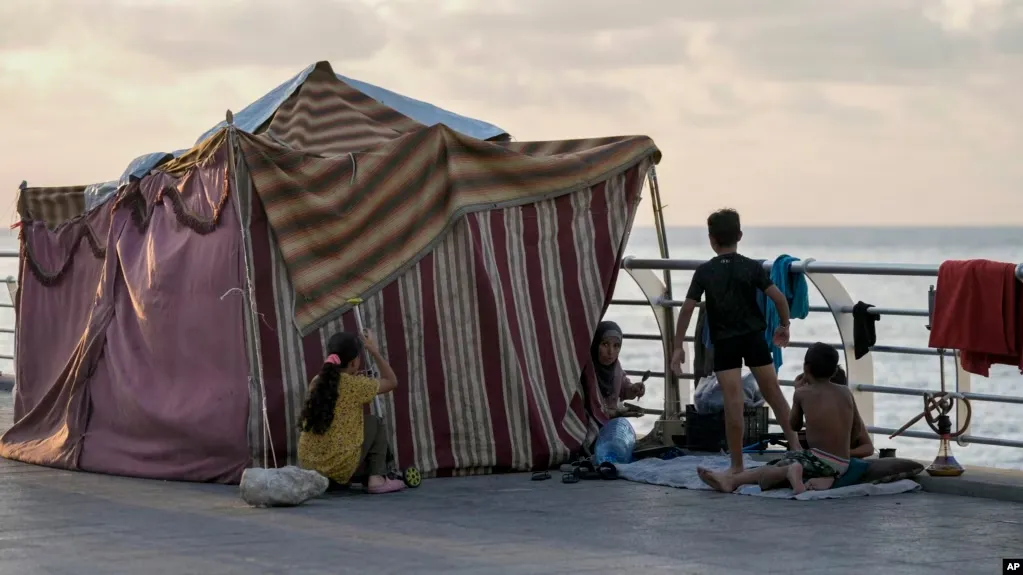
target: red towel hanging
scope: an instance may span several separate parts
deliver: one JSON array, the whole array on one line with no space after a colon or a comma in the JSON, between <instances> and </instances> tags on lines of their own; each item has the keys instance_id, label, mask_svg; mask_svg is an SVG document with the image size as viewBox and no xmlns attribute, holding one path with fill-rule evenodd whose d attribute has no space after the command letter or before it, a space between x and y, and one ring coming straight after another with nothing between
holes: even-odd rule
<instances>
[{"instance_id":1,"label":"red towel hanging","mask_svg":"<svg viewBox=\"0 0 1023 575\"><path fill-rule=\"evenodd\" d=\"M1015 265L987 260L945 261L939 268L936 296L929 343L929 347L961 350L963 368L971 373L988 377L991 364L1004 364L1017 366L1023 374L1023 284L1015 278Z\"/></svg>"}]
</instances>

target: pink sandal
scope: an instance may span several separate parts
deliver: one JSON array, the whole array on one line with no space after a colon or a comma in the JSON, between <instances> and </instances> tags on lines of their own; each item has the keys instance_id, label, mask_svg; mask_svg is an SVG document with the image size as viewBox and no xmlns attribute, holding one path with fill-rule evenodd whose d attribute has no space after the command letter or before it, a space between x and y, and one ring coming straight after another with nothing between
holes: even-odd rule
<instances>
[{"instance_id":1,"label":"pink sandal","mask_svg":"<svg viewBox=\"0 0 1023 575\"><path fill-rule=\"evenodd\" d=\"M404 490L406 486L403 481L395 479L387 478L383 484L375 487L368 487L367 492L371 494L380 494L398 492Z\"/></svg>"}]
</instances>

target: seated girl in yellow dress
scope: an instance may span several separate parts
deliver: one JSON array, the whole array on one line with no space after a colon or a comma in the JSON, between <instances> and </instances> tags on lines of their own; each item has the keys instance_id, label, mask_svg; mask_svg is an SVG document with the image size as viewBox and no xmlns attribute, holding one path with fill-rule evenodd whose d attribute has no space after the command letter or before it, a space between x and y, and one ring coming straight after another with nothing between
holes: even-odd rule
<instances>
[{"instance_id":1,"label":"seated girl in yellow dress","mask_svg":"<svg viewBox=\"0 0 1023 575\"><path fill-rule=\"evenodd\" d=\"M397 385L396 375L380 353L370 333L365 330L361 336L346 332L334 334L328 341L326 359L320 373L310 383L307 399L301 417L298 456L300 465L304 468L314 470L339 484L362 483L369 493L377 494L401 491L406 487L403 481L387 477L390 451L387 431L380 417L364 415L364 406L371 402L376 395L393 391ZM372 356L380 371L379 380L359 374L363 348Z\"/></svg>"}]
</instances>

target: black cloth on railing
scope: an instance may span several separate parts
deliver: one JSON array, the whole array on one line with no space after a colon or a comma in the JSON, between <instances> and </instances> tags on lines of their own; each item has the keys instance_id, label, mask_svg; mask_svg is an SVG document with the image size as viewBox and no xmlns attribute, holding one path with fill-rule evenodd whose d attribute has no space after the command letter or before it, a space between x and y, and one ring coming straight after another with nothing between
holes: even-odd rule
<instances>
[{"instance_id":1,"label":"black cloth on railing","mask_svg":"<svg viewBox=\"0 0 1023 575\"><path fill-rule=\"evenodd\" d=\"M854 344L855 358L859 359L869 353L871 348L876 342L876 338L875 323L880 319L879 315L868 312L868 309L875 306L859 301L854 305L852 310L854 327Z\"/></svg>"},{"instance_id":2,"label":"black cloth on railing","mask_svg":"<svg viewBox=\"0 0 1023 575\"><path fill-rule=\"evenodd\" d=\"M705 346L703 335L707 318L704 307L700 307L698 311L697 320L695 328L693 365L694 381L698 382L702 378L713 374L713 349Z\"/></svg>"}]
</instances>

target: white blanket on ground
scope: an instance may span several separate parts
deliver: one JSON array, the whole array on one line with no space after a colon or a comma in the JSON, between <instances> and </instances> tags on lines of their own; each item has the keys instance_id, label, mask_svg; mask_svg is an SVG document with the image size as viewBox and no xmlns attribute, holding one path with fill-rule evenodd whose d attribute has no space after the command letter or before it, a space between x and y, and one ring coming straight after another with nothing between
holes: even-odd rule
<instances>
[{"instance_id":1,"label":"white blanket on ground","mask_svg":"<svg viewBox=\"0 0 1023 575\"><path fill-rule=\"evenodd\" d=\"M687 455L666 461L654 458L641 460L634 463L616 465L620 478L637 482L696 490L712 490L697 475L697 466L717 470L727 469L729 462L728 456L693 456ZM790 488L762 491L758 485L745 485L736 490L737 494L784 499L810 500L833 499L872 495L888 495L920 490L921 486L910 478L883 484L861 484L821 491L808 491L796 496ZM765 465L745 456L745 468L752 469Z\"/></svg>"}]
</instances>

